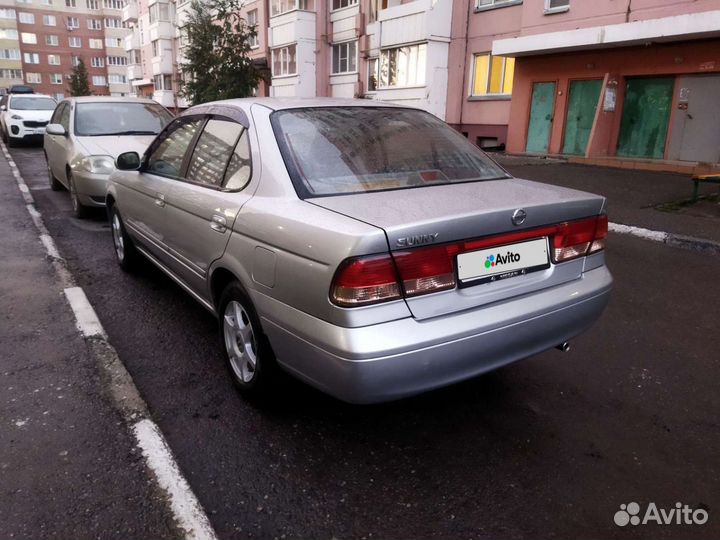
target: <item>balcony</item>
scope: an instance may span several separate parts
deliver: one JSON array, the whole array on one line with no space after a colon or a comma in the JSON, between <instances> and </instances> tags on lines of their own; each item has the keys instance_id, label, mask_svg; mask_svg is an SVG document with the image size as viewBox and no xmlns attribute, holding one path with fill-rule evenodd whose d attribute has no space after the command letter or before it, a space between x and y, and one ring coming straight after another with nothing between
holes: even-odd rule
<instances>
[{"instance_id":1,"label":"balcony","mask_svg":"<svg viewBox=\"0 0 720 540\"><path fill-rule=\"evenodd\" d=\"M173 66L171 52L168 50L162 51L161 56L151 58L151 67L152 75L167 74L173 74Z\"/></svg>"},{"instance_id":2,"label":"balcony","mask_svg":"<svg viewBox=\"0 0 720 540\"><path fill-rule=\"evenodd\" d=\"M314 41L316 37L315 33L316 13L312 12L298 10L294 10L271 18L269 32L269 44L270 48L292 43L303 41Z\"/></svg>"},{"instance_id":3,"label":"balcony","mask_svg":"<svg viewBox=\"0 0 720 540\"><path fill-rule=\"evenodd\" d=\"M125 40L125 50L128 51L135 49L140 49L142 45L140 42L140 37L139 32L133 31L123 39Z\"/></svg>"},{"instance_id":4,"label":"balcony","mask_svg":"<svg viewBox=\"0 0 720 540\"><path fill-rule=\"evenodd\" d=\"M129 80L137 80L143 78L143 72L141 64L132 64L127 67L127 75Z\"/></svg>"},{"instance_id":5,"label":"balcony","mask_svg":"<svg viewBox=\"0 0 720 540\"><path fill-rule=\"evenodd\" d=\"M176 36L175 29L172 23L164 21L158 21L149 25L148 30L149 28L150 41L154 41L160 39L174 39Z\"/></svg>"},{"instance_id":6,"label":"balcony","mask_svg":"<svg viewBox=\"0 0 720 540\"><path fill-rule=\"evenodd\" d=\"M124 7L122 11L122 21L126 23L136 23L138 19L138 7L137 3L131 2Z\"/></svg>"},{"instance_id":7,"label":"balcony","mask_svg":"<svg viewBox=\"0 0 720 540\"><path fill-rule=\"evenodd\" d=\"M166 107L175 107L175 98L173 90L155 90L153 93L152 99L162 105Z\"/></svg>"},{"instance_id":8,"label":"balcony","mask_svg":"<svg viewBox=\"0 0 720 540\"><path fill-rule=\"evenodd\" d=\"M409 43L425 41L444 41L449 42L451 32L452 2L434 2L430 0L415 0L405 4L395 5L382 10L378 13L378 21L382 26L380 34L381 38L380 48L384 48Z\"/></svg>"}]
</instances>

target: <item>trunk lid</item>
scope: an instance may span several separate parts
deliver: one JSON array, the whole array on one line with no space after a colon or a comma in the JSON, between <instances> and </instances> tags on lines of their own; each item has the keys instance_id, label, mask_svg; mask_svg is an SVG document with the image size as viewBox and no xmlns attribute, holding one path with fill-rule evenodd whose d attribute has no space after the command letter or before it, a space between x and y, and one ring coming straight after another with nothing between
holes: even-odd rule
<instances>
[{"instance_id":1,"label":"trunk lid","mask_svg":"<svg viewBox=\"0 0 720 540\"><path fill-rule=\"evenodd\" d=\"M521 179L507 179L380 192L374 192L306 199L313 204L381 228L385 231L390 252L409 249L413 247L435 245L511 232L515 232L598 215L605 210L605 198L598 195ZM407 303L414 317L422 319L468 309L553 286L580 277L583 267L583 257L542 270L487 283L458 287L452 290L407 298ZM524 209L527 217L521 225L513 225L512 214L518 209Z\"/></svg>"}]
</instances>

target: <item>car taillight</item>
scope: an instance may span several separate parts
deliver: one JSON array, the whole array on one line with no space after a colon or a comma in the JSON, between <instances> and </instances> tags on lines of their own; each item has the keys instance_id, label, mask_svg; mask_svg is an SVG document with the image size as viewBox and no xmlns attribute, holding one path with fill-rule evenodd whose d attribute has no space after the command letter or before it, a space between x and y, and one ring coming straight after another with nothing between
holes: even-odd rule
<instances>
[{"instance_id":1,"label":"car taillight","mask_svg":"<svg viewBox=\"0 0 720 540\"><path fill-rule=\"evenodd\" d=\"M349 259L343 262L336 273L331 290L331 297L336 304L346 307L350 307L381 302L401 298L400 288L395 267L391 255L382 255Z\"/></svg>"},{"instance_id":2,"label":"car taillight","mask_svg":"<svg viewBox=\"0 0 720 540\"><path fill-rule=\"evenodd\" d=\"M604 248L608 229L608 222L606 214L592 218L559 224L553 236L553 262L563 262L598 251Z\"/></svg>"},{"instance_id":3,"label":"car taillight","mask_svg":"<svg viewBox=\"0 0 720 540\"><path fill-rule=\"evenodd\" d=\"M341 264L336 273L331 288L331 298L335 304L345 307L354 307L452 289L456 287L455 259L458 254L496 246L501 246L534 238L549 237L552 245L552 261L556 263L568 261L604 249L608 228L608 220L605 214L596 217L461 242L395 252L384 255L375 255L348 259Z\"/></svg>"}]
</instances>

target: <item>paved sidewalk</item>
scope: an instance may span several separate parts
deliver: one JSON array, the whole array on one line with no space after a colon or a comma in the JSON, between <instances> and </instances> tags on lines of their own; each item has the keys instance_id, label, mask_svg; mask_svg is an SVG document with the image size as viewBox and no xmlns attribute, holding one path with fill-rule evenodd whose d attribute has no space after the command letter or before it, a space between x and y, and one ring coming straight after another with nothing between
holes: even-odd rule
<instances>
[{"instance_id":1,"label":"paved sidewalk","mask_svg":"<svg viewBox=\"0 0 720 540\"><path fill-rule=\"evenodd\" d=\"M720 242L720 202L704 201L696 205L684 207L669 206L668 211L657 210L658 205L690 199L693 185L688 175L611 168L567 163L562 160L509 156L494 154L494 158L516 176L601 194L607 197L609 204L608 215L612 222L713 241ZM702 185L700 194L718 194L718 185Z\"/></svg>"},{"instance_id":2,"label":"paved sidewalk","mask_svg":"<svg viewBox=\"0 0 720 540\"><path fill-rule=\"evenodd\" d=\"M73 313L67 304L6 160L0 155L0 327L0 506L0 538L178 538L179 534L161 497L154 486L126 425L103 393L100 371L75 327Z\"/></svg>"}]
</instances>

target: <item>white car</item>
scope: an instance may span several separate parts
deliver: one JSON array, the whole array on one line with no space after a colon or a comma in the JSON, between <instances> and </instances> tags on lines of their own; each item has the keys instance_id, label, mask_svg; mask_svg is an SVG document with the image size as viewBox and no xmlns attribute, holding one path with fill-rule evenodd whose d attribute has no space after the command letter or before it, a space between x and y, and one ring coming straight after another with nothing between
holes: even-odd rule
<instances>
[{"instance_id":1,"label":"white car","mask_svg":"<svg viewBox=\"0 0 720 540\"><path fill-rule=\"evenodd\" d=\"M50 185L53 190L68 189L74 214L79 218L85 217L89 208L105 207L105 197L109 175L114 169L115 158L120 151L129 149L142 154L148 145L172 118L170 112L158 103L146 98L114 97L103 96L99 97L74 97L63 100L53 114L44 136L44 148Z\"/></svg>"},{"instance_id":2,"label":"white car","mask_svg":"<svg viewBox=\"0 0 720 540\"><path fill-rule=\"evenodd\" d=\"M2 97L0 101L0 129L3 141L11 147L20 141L35 140L42 140L47 125L57 104L52 97L40 94L9 94Z\"/></svg>"}]
</instances>

